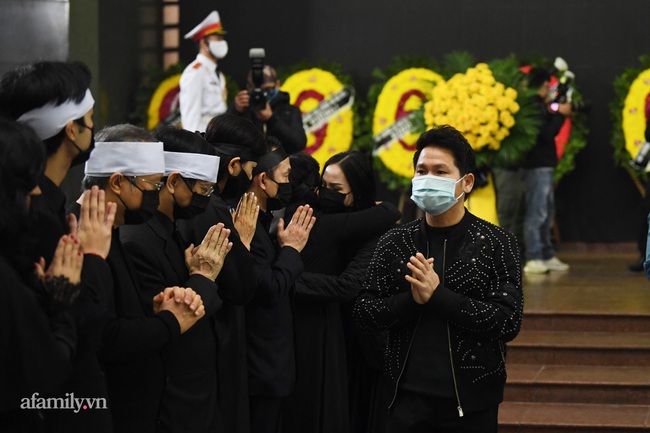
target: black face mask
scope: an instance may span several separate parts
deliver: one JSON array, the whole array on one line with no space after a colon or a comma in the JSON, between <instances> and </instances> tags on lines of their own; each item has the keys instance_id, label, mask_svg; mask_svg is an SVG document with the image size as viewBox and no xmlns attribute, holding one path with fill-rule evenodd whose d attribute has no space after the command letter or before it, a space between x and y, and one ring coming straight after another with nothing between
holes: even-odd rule
<instances>
[{"instance_id":1,"label":"black face mask","mask_svg":"<svg viewBox=\"0 0 650 433\"><path fill-rule=\"evenodd\" d=\"M91 128L84 125L81 125L91 130L91 141L88 150L83 150L80 148L73 142L73 144L79 152L74 158L71 163L71 166L77 166L84 163L88 160L91 153L95 146L94 128Z\"/></svg>"},{"instance_id":2,"label":"black face mask","mask_svg":"<svg viewBox=\"0 0 650 433\"><path fill-rule=\"evenodd\" d=\"M339 213L348 211L348 208L344 204L345 199L347 195L324 187L321 187L319 191L319 204L322 210L326 213Z\"/></svg>"},{"instance_id":3,"label":"black face mask","mask_svg":"<svg viewBox=\"0 0 650 433\"><path fill-rule=\"evenodd\" d=\"M208 206L210 201L210 197L206 196L193 192L190 204L186 207L181 207L175 201L173 209L175 219L190 219L202 213L206 210Z\"/></svg>"},{"instance_id":4,"label":"black face mask","mask_svg":"<svg viewBox=\"0 0 650 433\"><path fill-rule=\"evenodd\" d=\"M159 203L159 191L155 190L151 191L145 190L141 190L143 195L140 209L136 210L132 210L128 208L122 199L118 196L126 208L124 216L124 224L133 225L141 224L152 218L157 210Z\"/></svg>"},{"instance_id":5,"label":"black face mask","mask_svg":"<svg viewBox=\"0 0 650 433\"><path fill-rule=\"evenodd\" d=\"M223 191L220 192L220 196L227 204L237 203L244 193L248 191L252 181L243 169L238 176L229 176Z\"/></svg>"},{"instance_id":6,"label":"black face mask","mask_svg":"<svg viewBox=\"0 0 650 433\"><path fill-rule=\"evenodd\" d=\"M277 210L286 207L292 199L292 190L291 183L288 182L284 183L280 183L276 182L278 185L278 190L276 196L272 198L268 198L267 203L267 211ZM275 180L268 178L274 182Z\"/></svg>"}]
</instances>

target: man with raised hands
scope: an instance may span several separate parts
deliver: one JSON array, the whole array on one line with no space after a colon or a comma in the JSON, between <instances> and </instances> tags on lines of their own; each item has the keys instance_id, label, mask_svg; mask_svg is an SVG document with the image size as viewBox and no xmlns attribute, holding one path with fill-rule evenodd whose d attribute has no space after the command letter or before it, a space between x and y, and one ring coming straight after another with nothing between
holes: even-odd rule
<instances>
[{"instance_id":1,"label":"man with raised hands","mask_svg":"<svg viewBox=\"0 0 650 433\"><path fill-rule=\"evenodd\" d=\"M205 138L208 143L213 146L219 158L219 169L214 193L210 197L206 211L192 219L178 221L179 229L188 242L200 243L211 225L222 223L231 231L229 238L233 245L217 278L218 292L225 305L215 314L215 326L218 342L218 370L219 404L223 417L224 431L235 433L249 433L248 384L244 307L251 301L258 282L257 266L250 251L252 238L255 233L259 209L256 194L246 192L251 183L252 171L261 155L265 154L266 148L263 135L251 122L233 115L223 114L212 119L207 127ZM231 214L231 203L237 206Z\"/></svg>"},{"instance_id":2,"label":"man with raised hands","mask_svg":"<svg viewBox=\"0 0 650 433\"><path fill-rule=\"evenodd\" d=\"M87 66L80 62L43 61L19 67L4 74L0 83L0 113L32 128L45 145L47 158L44 175L39 183L42 194L34 199L33 210L36 221L34 225L36 244L29 246L30 255L36 260L42 255L48 264L61 236L68 233L65 210L66 198L60 187L71 166L85 162L93 146L93 114L94 100L89 88L91 79L91 74Z\"/></svg>"},{"instance_id":3,"label":"man with raised hands","mask_svg":"<svg viewBox=\"0 0 650 433\"><path fill-rule=\"evenodd\" d=\"M93 114L94 100L90 91L91 73L85 64L77 62L42 61L18 67L4 74L0 83L0 113L30 127L45 144L46 158L44 173L38 184L42 194L34 198L32 205L33 224L30 228L32 242L25 246L29 257L34 261L50 263L60 238L68 234L78 242L84 255L80 297L71 310L66 313L68 325L72 331L68 334L76 340L72 375L60 392L102 397L105 387L95 355L97 349L92 326L83 326L104 309L101 302L92 296L88 281L90 275L102 276L109 273L105 258L111 239L111 228L115 210L113 206L98 208L97 203L99 199L97 192L89 193L84 206L84 215L77 228L77 221L66 217L66 197L60 187L71 166L84 163L93 147ZM111 424L109 411L78 414L63 410L56 410L47 413L48 431L108 431L106 426ZM41 299L47 299L47 294L39 293Z\"/></svg>"},{"instance_id":4,"label":"man with raised hands","mask_svg":"<svg viewBox=\"0 0 650 433\"><path fill-rule=\"evenodd\" d=\"M149 310L153 297L165 286L181 286L191 288L201 296L207 316L179 338L165 346L163 353L166 375L166 382L159 418L159 432L210 432L221 431L221 418L218 408L217 365L217 342L213 326L213 315L222 305L215 281L222 268L224 260L232 245L228 240L229 230L221 223L211 226L198 249L186 243L176 228L177 220L189 220L206 210L216 181L219 162L214 150L200 135L182 129L169 128L158 131L157 137L163 141L165 162L164 185L160 191L158 211L144 224L124 227L120 234L123 247L132 259L140 279L140 290Z\"/></svg>"},{"instance_id":5,"label":"man with raised hands","mask_svg":"<svg viewBox=\"0 0 650 433\"><path fill-rule=\"evenodd\" d=\"M298 207L287 227L281 218L277 226L277 242L271 238L269 231L273 216L270 211L281 207L291 194L291 186L289 182L290 162L288 157L280 146L262 156L253 172L253 180L248 192L257 195L260 208L256 229L251 244L251 251L256 261L259 277L254 298L246 307L246 329L249 377L249 403L251 431L257 433L273 433L282 431L283 404L285 399L293 390L296 378L293 327L292 299L295 281L304 269L300 253L306 244L314 224L313 209L308 205Z\"/></svg>"},{"instance_id":6,"label":"man with raised hands","mask_svg":"<svg viewBox=\"0 0 650 433\"><path fill-rule=\"evenodd\" d=\"M145 222L157 212L159 190L163 187L161 180L165 170L163 147L147 130L130 125L118 125L104 129L97 134L98 142L85 166L85 176L81 186L87 191L96 187L104 189L104 201L116 205L111 245L106 260L110 268L110 289L96 294L104 298L107 308L101 334L103 346L100 355L106 378L111 412L115 431L156 432L158 427L160 404L166 381L161 349L192 327L205 313L201 297L191 289L178 287L161 287L153 303L153 315L140 294L141 283L129 256L124 250L119 240L119 229L125 224L137 224ZM204 246L195 253L199 260L203 257Z\"/></svg>"}]
</instances>

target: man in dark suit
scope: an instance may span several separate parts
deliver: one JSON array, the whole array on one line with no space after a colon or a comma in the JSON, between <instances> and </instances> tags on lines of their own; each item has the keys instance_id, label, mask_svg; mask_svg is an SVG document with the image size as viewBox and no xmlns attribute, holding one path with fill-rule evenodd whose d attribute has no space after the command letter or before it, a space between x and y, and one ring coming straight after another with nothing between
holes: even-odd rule
<instances>
[{"instance_id":1,"label":"man in dark suit","mask_svg":"<svg viewBox=\"0 0 650 433\"><path fill-rule=\"evenodd\" d=\"M86 165L83 187L86 191L94 186L105 189L105 203L115 203L116 209L111 244L107 259L111 274L110 289L104 292L98 292L98 296L104 297L108 310L105 316L101 334L103 345L100 355L104 368L115 432L156 432L160 402L165 384L165 374L160 350L193 326L205 313L201 299L191 289L169 288L157 296L154 305L156 315L150 315L139 292L140 282L129 257L122 248L119 239L119 226L146 221L156 210L164 167L163 147L146 130L130 125L118 125L99 131L97 145ZM92 285L101 283L93 280Z\"/></svg>"},{"instance_id":2,"label":"man in dark suit","mask_svg":"<svg viewBox=\"0 0 650 433\"><path fill-rule=\"evenodd\" d=\"M66 198L60 187L70 168L86 161L94 145L93 124L94 100L90 91L91 73L87 66L80 62L43 61L26 66L22 66L6 73L0 83L0 113L32 128L45 145L47 157L44 175L39 182L42 195L34 199L32 209L37 222L34 226L39 243L31 246L30 252L36 261L42 255L49 264L61 235L69 233L65 210Z\"/></svg>"},{"instance_id":3,"label":"man in dark suit","mask_svg":"<svg viewBox=\"0 0 650 433\"><path fill-rule=\"evenodd\" d=\"M229 238L233 245L217 278L218 293L224 304L214 317L218 344L218 370L219 404L223 419L224 431L235 433L249 433L248 388L248 374L246 366L246 346L244 308L252 299L258 280L256 263L250 251L250 245L256 226L259 208L254 194L245 194L259 157L266 152L264 136L247 120L226 114L213 118L206 130L205 139L215 150L220 159L217 183L206 210L192 219L177 221L179 230L188 242L200 243L208 229L214 224L221 223L231 231ZM230 202L239 203L233 215L229 206Z\"/></svg>"},{"instance_id":4,"label":"man in dark suit","mask_svg":"<svg viewBox=\"0 0 650 433\"><path fill-rule=\"evenodd\" d=\"M160 414L159 432L213 432L223 430L218 408L217 365L217 342L213 324L214 314L222 305L215 281L231 245L228 241L229 230L219 223L209 229L198 249L192 244L188 246L176 229L176 220L189 219L205 210L216 181L219 159L212 148L200 136L185 130L170 129L158 134L165 147L165 166L164 185L160 192L158 211L144 224L124 228L121 233L122 245L132 259L141 281L140 288L144 301L152 300L165 286L181 286L194 289L202 298L207 316L177 340L167 345L163 350L166 379ZM153 316L150 301L147 308Z\"/></svg>"},{"instance_id":5,"label":"man in dark suit","mask_svg":"<svg viewBox=\"0 0 650 433\"><path fill-rule=\"evenodd\" d=\"M272 219L270 199L286 198L286 191L290 192L289 173L291 169L289 157L279 148L262 156L253 173L254 177L249 191L257 195L260 208L256 231L251 244L251 250L259 270L259 279L253 301L246 308L246 330L248 358L251 432L281 432L283 399L292 393L295 381L295 357L293 339L293 324L292 301L294 283L303 270L303 264L300 253L305 246L314 223L313 211L308 205L298 207L286 229L283 219L277 225L277 243L268 235Z\"/></svg>"},{"instance_id":6,"label":"man in dark suit","mask_svg":"<svg viewBox=\"0 0 650 433\"><path fill-rule=\"evenodd\" d=\"M29 260L36 262L42 258L50 264L60 238L66 234L78 235L84 257L80 298L73 309L60 317L60 330L67 328L66 338L74 348L72 360L73 373L58 391L62 397L65 393L101 398L106 395L105 382L95 355L99 347L95 336L93 318L102 313L105 306L93 293L97 290L102 291L109 271L105 261L106 253L104 245L110 244L110 228L94 233L82 229L77 233L76 221L66 218L66 197L61 186L71 167L84 162L94 146L93 125L94 100L90 91L91 73L85 64L78 62L41 61L9 71L2 78L0 85L0 113L30 127L43 142L46 153L45 170L38 183L42 194L33 198L31 210L32 220L29 241L24 243ZM85 411L79 415L67 410L55 410L47 413L46 420L48 431L83 432L88 431L111 432L110 411ZM48 297L47 293L37 293L43 303ZM92 277L99 286L89 284Z\"/></svg>"}]
</instances>

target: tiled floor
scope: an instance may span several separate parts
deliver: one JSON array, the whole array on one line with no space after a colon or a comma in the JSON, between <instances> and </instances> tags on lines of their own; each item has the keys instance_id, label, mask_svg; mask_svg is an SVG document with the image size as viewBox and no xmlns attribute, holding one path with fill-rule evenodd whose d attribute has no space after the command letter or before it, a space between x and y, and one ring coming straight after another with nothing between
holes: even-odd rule
<instances>
[{"instance_id":1,"label":"tiled floor","mask_svg":"<svg viewBox=\"0 0 650 433\"><path fill-rule=\"evenodd\" d=\"M522 433L533 432L607 432L650 431L650 283L644 273L635 273L628 270L628 265L638 258L633 248L612 248L602 246L560 251L557 256L571 266L570 271L524 277L524 319L521 333L510 345L506 399L500 409L501 431Z\"/></svg>"},{"instance_id":2,"label":"tiled floor","mask_svg":"<svg viewBox=\"0 0 650 433\"><path fill-rule=\"evenodd\" d=\"M572 267L568 272L554 272L544 275L529 275L524 277L525 312L561 312L613 314L623 312L627 313L650 314L650 283L644 273L636 273L628 270L627 266L636 259L636 254L632 252L561 252L557 255Z\"/></svg>"}]
</instances>

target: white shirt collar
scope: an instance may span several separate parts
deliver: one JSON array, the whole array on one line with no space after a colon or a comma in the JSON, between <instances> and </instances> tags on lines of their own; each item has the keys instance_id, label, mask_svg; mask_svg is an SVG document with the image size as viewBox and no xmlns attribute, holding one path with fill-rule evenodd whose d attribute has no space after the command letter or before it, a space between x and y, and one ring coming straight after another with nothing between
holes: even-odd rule
<instances>
[{"instance_id":1,"label":"white shirt collar","mask_svg":"<svg viewBox=\"0 0 650 433\"><path fill-rule=\"evenodd\" d=\"M207 56L199 52L196 59L202 64L204 64L212 70L216 69L217 65L217 63Z\"/></svg>"}]
</instances>

